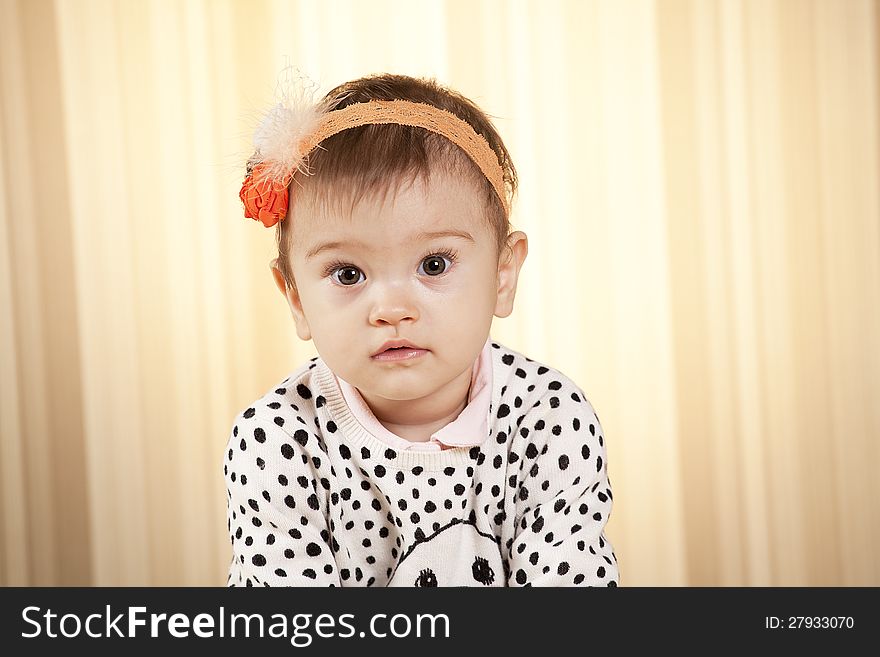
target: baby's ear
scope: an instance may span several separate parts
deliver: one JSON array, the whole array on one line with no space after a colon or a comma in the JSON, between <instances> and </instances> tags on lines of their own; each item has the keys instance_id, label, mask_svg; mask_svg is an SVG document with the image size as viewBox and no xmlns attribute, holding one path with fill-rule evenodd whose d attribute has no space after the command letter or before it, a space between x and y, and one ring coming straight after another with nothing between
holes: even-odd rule
<instances>
[{"instance_id":1,"label":"baby's ear","mask_svg":"<svg viewBox=\"0 0 880 657\"><path fill-rule=\"evenodd\" d=\"M276 258L271 261L270 266L276 285L286 299L296 326L297 336L306 341L311 339L311 335L309 326L304 314L300 297L294 281L288 286L283 274L278 266L278 259Z\"/></svg>"},{"instance_id":2,"label":"baby's ear","mask_svg":"<svg viewBox=\"0 0 880 657\"><path fill-rule=\"evenodd\" d=\"M287 293L286 284L283 275L278 266L278 258L273 258L270 263L270 269L273 275L276 285L282 294L286 297Z\"/></svg>"},{"instance_id":3,"label":"baby's ear","mask_svg":"<svg viewBox=\"0 0 880 657\"><path fill-rule=\"evenodd\" d=\"M519 273L522 265L528 254L528 242L527 235L521 231L515 231L508 236L499 258L497 276L497 294L494 315L500 318L508 317L512 313Z\"/></svg>"}]
</instances>

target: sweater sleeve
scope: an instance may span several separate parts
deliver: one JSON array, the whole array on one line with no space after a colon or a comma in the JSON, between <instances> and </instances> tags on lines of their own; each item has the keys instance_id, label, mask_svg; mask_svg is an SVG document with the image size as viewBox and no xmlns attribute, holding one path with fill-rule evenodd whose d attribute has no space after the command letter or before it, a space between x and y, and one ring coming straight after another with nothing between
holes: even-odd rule
<instances>
[{"instance_id":1,"label":"sweater sleeve","mask_svg":"<svg viewBox=\"0 0 880 657\"><path fill-rule=\"evenodd\" d=\"M228 586L339 586L340 582L331 546L331 536L324 510L327 506L326 490L317 470L321 457L308 454L307 446L318 450L317 439L304 428L296 429L291 435L277 423L285 421L281 417L272 418L271 412L261 414L251 408L237 415L224 458L224 469L227 491L227 520L233 555L227 582Z\"/></svg>"},{"instance_id":2,"label":"sweater sleeve","mask_svg":"<svg viewBox=\"0 0 880 657\"><path fill-rule=\"evenodd\" d=\"M539 406L544 410L531 417L531 438L521 462L521 476L517 491L515 532L509 555L510 586L617 586L619 578L618 565L612 547L602 534L612 508L612 500L602 427L592 406L579 389L569 382L570 391L562 390Z\"/></svg>"}]
</instances>

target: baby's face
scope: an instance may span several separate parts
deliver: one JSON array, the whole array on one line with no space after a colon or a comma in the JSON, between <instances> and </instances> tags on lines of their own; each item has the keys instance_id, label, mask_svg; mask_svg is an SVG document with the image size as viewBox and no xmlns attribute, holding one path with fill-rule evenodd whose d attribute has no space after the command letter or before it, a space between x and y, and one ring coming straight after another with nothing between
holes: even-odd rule
<instances>
[{"instance_id":1,"label":"baby's face","mask_svg":"<svg viewBox=\"0 0 880 657\"><path fill-rule=\"evenodd\" d=\"M511 312L518 271L527 250L523 233L511 235L521 242L512 258L505 248L499 261L496 241L484 217L478 195L470 182L437 173L426 187L420 179L383 200L364 200L355 207L351 217L336 217L310 212L308 206L296 207L293 213L291 264L296 289L286 291L300 338L313 340L319 354L331 370L358 389L389 400L411 400L428 396L471 368L489 334L493 315L506 316ZM417 352L401 350L396 358L376 355L387 340L404 339L422 350Z\"/></svg>"}]
</instances>

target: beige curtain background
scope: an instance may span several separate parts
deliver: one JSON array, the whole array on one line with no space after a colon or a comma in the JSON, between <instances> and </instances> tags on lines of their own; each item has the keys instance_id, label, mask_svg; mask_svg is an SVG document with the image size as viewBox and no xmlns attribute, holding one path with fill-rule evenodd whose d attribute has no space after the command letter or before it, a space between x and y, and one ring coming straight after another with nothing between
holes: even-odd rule
<instances>
[{"instance_id":1,"label":"beige curtain background","mask_svg":"<svg viewBox=\"0 0 880 657\"><path fill-rule=\"evenodd\" d=\"M274 84L285 63L299 66L326 90L347 79L383 71L431 76L465 93L493 115L520 172L522 187L512 222L531 237L515 314L493 326L493 337L568 374L585 389L605 427L615 507L606 533L615 545L624 585L880 585L880 110L880 6L871 0L439 1L412 2L0 0L0 583L7 585L222 585L231 553L226 533L222 455L234 414L315 352L299 340L269 273L274 234L244 218L237 196L253 127L273 101Z\"/></svg>"}]
</instances>

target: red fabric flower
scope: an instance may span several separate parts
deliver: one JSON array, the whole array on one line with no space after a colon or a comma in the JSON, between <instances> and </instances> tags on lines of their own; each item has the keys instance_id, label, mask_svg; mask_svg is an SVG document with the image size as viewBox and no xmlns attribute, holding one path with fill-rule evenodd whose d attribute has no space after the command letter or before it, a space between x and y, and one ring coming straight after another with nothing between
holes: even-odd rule
<instances>
[{"instance_id":1,"label":"red fabric flower","mask_svg":"<svg viewBox=\"0 0 880 657\"><path fill-rule=\"evenodd\" d=\"M289 196L288 187L284 184L267 180L264 175L262 168L259 164L254 166L249 175L245 178L240 191L240 198L245 208L245 216L262 222L265 227L271 227L284 219L288 210Z\"/></svg>"}]
</instances>

